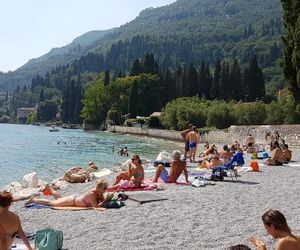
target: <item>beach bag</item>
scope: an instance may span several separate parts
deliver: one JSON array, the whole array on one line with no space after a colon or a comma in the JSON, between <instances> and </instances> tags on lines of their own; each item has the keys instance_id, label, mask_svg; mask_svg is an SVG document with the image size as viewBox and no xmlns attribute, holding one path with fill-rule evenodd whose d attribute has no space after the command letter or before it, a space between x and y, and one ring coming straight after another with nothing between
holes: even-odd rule
<instances>
[{"instance_id":1,"label":"beach bag","mask_svg":"<svg viewBox=\"0 0 300 250\"><path fill-rule=\"evenodd\" d=\"M111 200L111 201L104 202L102 206L102 207L107 208L120 208L125 205L124 201Z\"/></svg>"},{"instance_id":2,"label":"beach bag","mask_svg":"<svg viewBox=\"0 0 300 250\"><path fill-rule=\"evenodd\" d=\"M252 171L257 172L259 172L259 169L258 162L254 160L255 161L251 161L250 163L250 167L252 168Z\"/></svg>"},{"instance_id":3,"label":"beach bag","mask_svg":"<svg viewBox=\"0 0 300 250\"><path fill-rule=\"evenodd\" d=\"M35 248L37 248L39 250L57 250L62 249L63 243L63 233L62 231L50 228L46 228L37 231L35 239Z\"/></svg>"}]
</instances>

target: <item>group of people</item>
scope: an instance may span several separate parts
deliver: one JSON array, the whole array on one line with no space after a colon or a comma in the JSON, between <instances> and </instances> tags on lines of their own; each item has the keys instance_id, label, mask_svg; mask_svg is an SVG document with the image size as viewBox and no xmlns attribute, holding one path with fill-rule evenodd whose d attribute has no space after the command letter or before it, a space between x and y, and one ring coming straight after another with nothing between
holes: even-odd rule
<instances>
[{"instance_id":1,"label":"group of people","mask_svg":"<svg viewBox=\"0 0 300 250\"><path fill-rule=\"evenodd\" d=\"M29 250L33 250L23 230L19 217L13 212L9 210L13 200L11 193L7 192L0 192L0 250L10 250L17 234ZM265 228L270 235L277 240L276 250L300 250L300 237L294 235L289 227L283 214L277 210L270 210L261 217ZM90 206L96 208L101 207L104 202L112 198L112 193L104 197L104 193L108 186L107 182L104 180L99 180L96 185L95 189L89 191L82 195L75 195L62 198L55 190L48 186L49 190L56 199L57 200L52 201L33 198L29 201L47 205L58 206L69 206L73 205L78 206ZM257 250L266 250L266 244L258 238L252 235L251 241ZM229 249L250 249L245 246L234 246Z\"/></svg>"},{"instance_id":2,"label":"group of people","mask_svg":"<svg viewBox=\"0 0 300 250\"><path fill-rule=\"evenodd\" d=\"M95 188L83 194L78 194L62 197L54 188L49 185L45 185L45 192L53 196L55 200L44 199L32 197L25 204L34 203L57 207L72 206L98 208L102 207L104 203L111 200L115 194L111 193L105 195L106 190L114 191L120 188L140 188L144 180L144 170L139 155L133 155L128 167L128 171L119 173L115 178L114 182L110 188L107 181L103 179L97 181ZM183 173L187 183L189 184L187 166L185 160L189 154L192 163L195 161L195 156L199 137L194 126L190 125L188 129L183 131L182 135L185 139L185 151L184 158L182 161L180 151L173 151L173 161L168 172L163 163L157 165L155 174L151 181L155 182L176 183L180 175ZM12 195L8 192L0 192L0 250L9 250L17 233L28 249L32 249L23 231L19 217L9 210L11 204L13 200ZM268 233L278 240L276 250L293 250L300 249L300 238L292 234L290 229L283 214L276 210L270 210L262 216L263 223ZM204 150L201 154L203 160L201 167L211 168L225 164L232 158L235 151L244 152L237 141L229 147L225 144L222 151L218 152L217 148L213 143L211 147L207 141L204 146ZM272 151L272 157L266 161L268 165L279 165L286 161L290 161L292 155L285 144L282 151L278 142L274 140ZM257 249L262 250L266 249L265 244L259 239L253 236L251 241ZM254 142L254 137L249 139L246 143L247 147L252 147ZM90 162L88 169L96 170L97 168L94 163ZM243 249L241 248L230 248L233 249ZM82 172L82 169L77 170Z\"/></svg>"}]
</instances>

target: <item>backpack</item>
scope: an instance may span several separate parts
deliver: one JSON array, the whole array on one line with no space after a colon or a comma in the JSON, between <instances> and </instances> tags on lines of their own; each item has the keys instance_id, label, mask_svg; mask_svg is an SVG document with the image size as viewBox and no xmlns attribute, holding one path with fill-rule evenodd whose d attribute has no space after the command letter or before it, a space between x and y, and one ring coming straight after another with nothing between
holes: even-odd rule
<instances>
[{"instance_id":1,"label":"backpack","mask_svg":"<svg viewBox=\"0 0 300 250\"><path fill-rule=\"evenodd\" d=\"M63 232L61 231L50 228L46 228L37 231L35 239L35 248L39 249L40 250L57 250L62 249L63 243Z\"/></svg>"}]
</instances>

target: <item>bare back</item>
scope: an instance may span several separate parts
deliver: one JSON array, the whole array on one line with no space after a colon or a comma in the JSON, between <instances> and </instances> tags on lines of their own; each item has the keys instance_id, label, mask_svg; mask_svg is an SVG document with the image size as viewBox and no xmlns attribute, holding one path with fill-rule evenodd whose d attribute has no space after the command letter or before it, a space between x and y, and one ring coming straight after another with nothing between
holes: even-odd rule
<instances>
[{"instance_id":1,"label":"bare back","mask_svg":"<svg viewBox=\"0 0 300 250\"><path fill-rule=\"evenodd\" d=\"M300 237L296 237L298 236L290 235L292 236L287 236L278 240L276 247L276 250L299 250L300 248Z\"/></svg>"},{"instance_id":2,"label":"bare back","mask_svg":"<svg viewBox=\"0 0 300 250\"><path fill-rule=\"evenodd\" d=\"M6 237L7 247L7 249L10 249L10 247L12 244L16 234L19 231L20 221L17 215L12 212L8 211L4 211L0 213L0 233Z\"/></svg>"}]
</instances>

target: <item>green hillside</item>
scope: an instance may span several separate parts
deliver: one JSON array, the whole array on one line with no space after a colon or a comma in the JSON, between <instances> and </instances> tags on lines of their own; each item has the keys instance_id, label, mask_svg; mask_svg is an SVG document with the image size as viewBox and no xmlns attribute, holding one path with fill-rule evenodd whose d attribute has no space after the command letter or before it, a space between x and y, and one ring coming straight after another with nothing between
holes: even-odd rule
<instances>
[{"instance_id":1,"label":"green hillside","mask_svg":"<svg viewBox=\"0 0 300 250\"><path fill-rule=\"evenodd\" d=\"M277 60L280 56L281 50L281 36L283 31L282 20L282 9L280 0L251 0L247 1L237 0L179 0L175 3L159 8L149 8L141 12L137 18L115 30L105 31L99 34L89 34L93 39L79 44L80 38L75 39L71 44L59 49L54 49L47 54L37 59L31 60L15 72L0 75L0 90L15 88L16 84L23 85L29 84L32 76L38 73L43 74L51 68L68 63L89 52L96 53L102 53L105 59L102 68L115 72L119 71L128 72L133 61L137 58L142 58L146 52L152 52L156 58L162 69L175 67L183 63L192 63L198 67L203 59L212 66L218 58L238 59L241 64L247 63L252 55L256 53L259 63L263 69L266 81L276 86L282 84L281 71L277 65Z\"/></svg>"}]
</instances>

